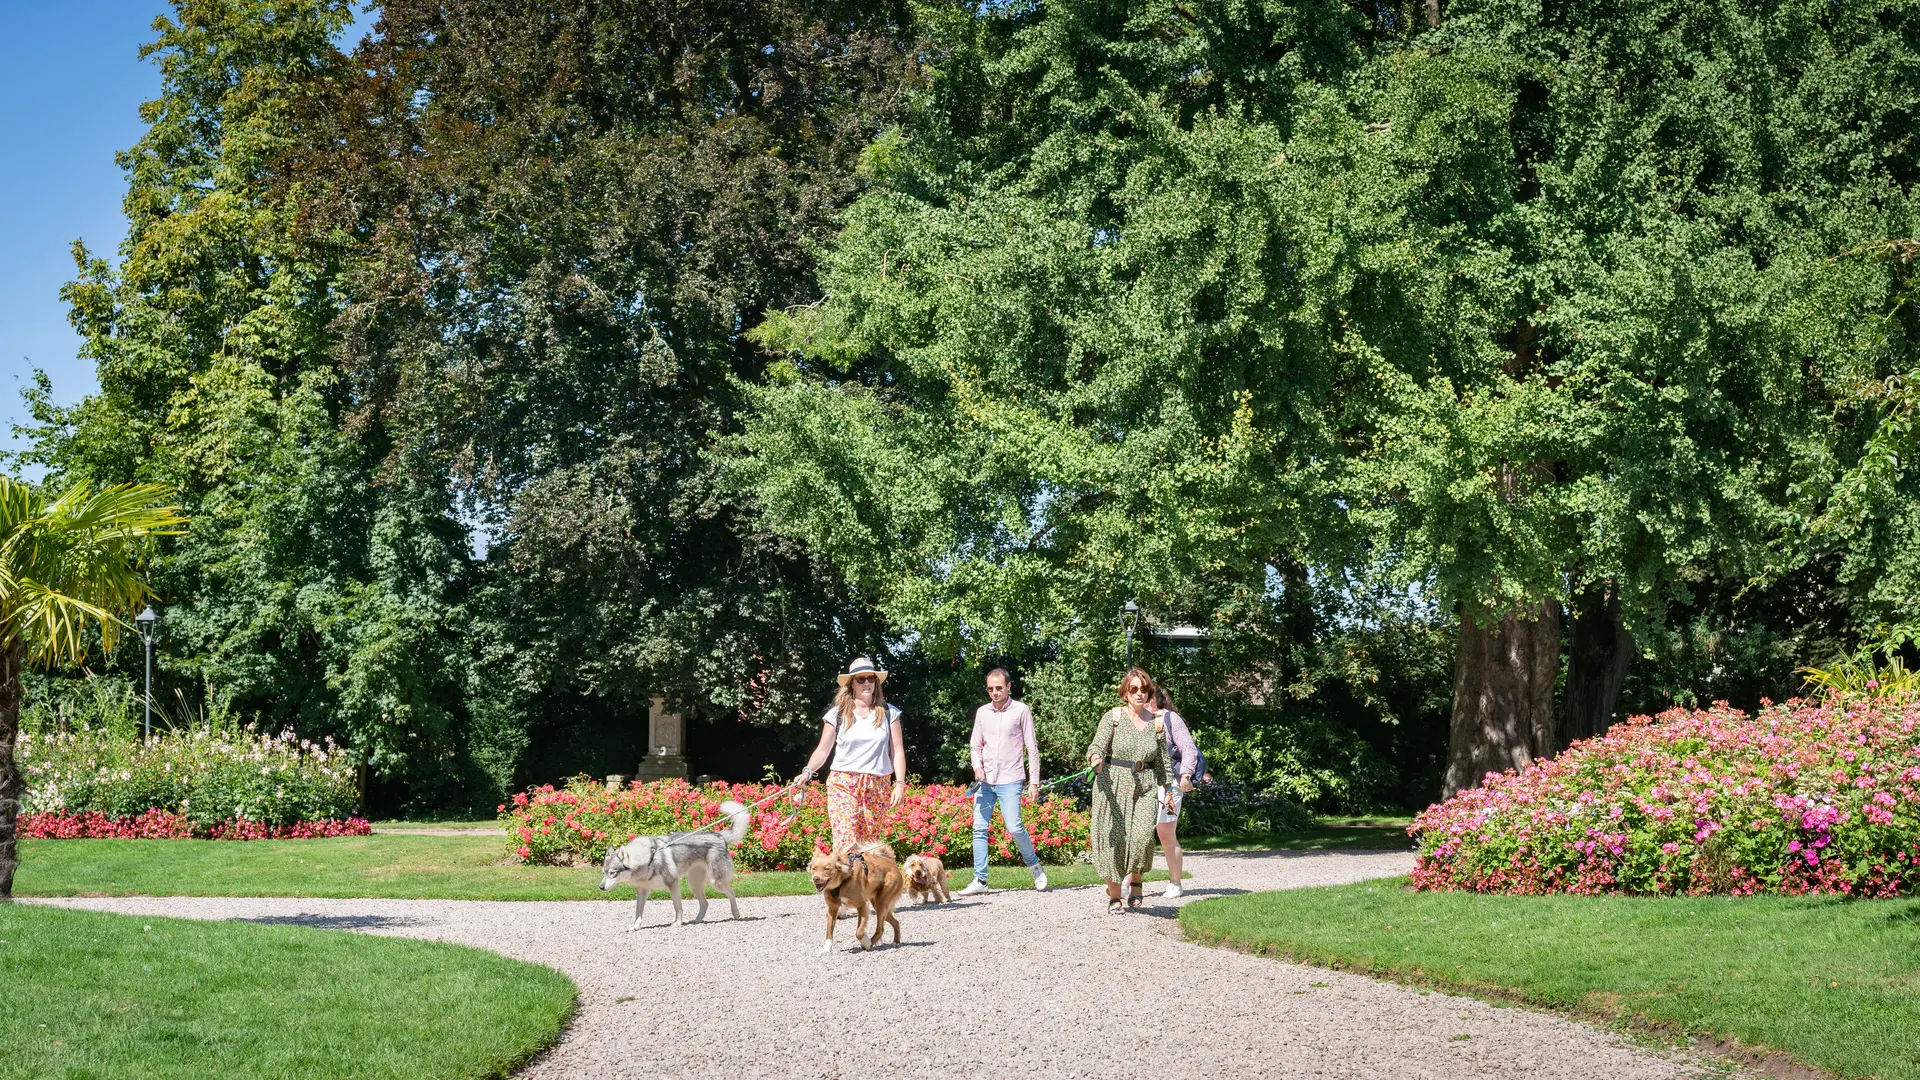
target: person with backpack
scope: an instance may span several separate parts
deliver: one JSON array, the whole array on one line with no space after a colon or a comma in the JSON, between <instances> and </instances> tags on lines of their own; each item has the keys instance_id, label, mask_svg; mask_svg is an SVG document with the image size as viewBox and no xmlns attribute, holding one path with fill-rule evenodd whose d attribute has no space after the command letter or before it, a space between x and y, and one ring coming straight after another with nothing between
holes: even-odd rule
<instances>
[{"instance_id":1,"label":"person with backpack","mask_svg":"<svg viewBox=\"0 0 1920 1080\"><path fill-rule=\"evenodd\" d=\"M1118 688L1123 704L1102 714L1086 756L1094 772L1089 835L1093 865L1106 886L1110 914L1141 907L1140 875L1152 867L1156 817L1172 785L1164 727L1154 706L1158 688L1143 669L1130 668ZM1131 881L1132 888L1123 905L1122 888Z\"/></svg>"},{"instance_id":2,"label":"person with backpack","mask_svg":"<svg viewBox=\"0 0 1920 1080\"><path fill-rule=\"evenodd\" d=\"M1182 852L1177 839L1177 825L1184 794L1192 791L1196 775L1203 782L1211 782L1204 755L1199 750L1183 717L1174 710L1164 687L1156 687L1155 709L1164 728L1172 772L1178 784L1158 810L1155 831L1168 866L1169 882L1161 896L1174 899L1182 895ZM1139 886L1139 878L1137 874L1132 881L1137 892Z\"/></svg>"}]
</instances>

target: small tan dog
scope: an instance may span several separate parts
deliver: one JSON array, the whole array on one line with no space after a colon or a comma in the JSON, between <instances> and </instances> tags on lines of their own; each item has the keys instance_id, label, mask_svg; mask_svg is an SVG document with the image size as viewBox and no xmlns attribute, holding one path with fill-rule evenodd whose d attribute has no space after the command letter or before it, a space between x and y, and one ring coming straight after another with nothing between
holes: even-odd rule
<instances>
[{"instance_id":1,"label":"small tan dog","mask_svg":"<svg viewBox=\"0 0 1920 1080\"><path fill-rule=\"evenodd\" d=\"M906 891L912 901L923 904L937 902L944 903L950 900L947 871L939 857L928 854L917 854L907 858L902 865Z\"/></svg>"},{"instance_id":2,"label":"small tan dog","mask_svg":"<svg viewBox=\"0 0 1920 1080\"><path fill-rule=\"evenodd\" d=\"M879 943L887 925L891 924L895 944L901 941L901 926L894 914L894 908L903 889L904 879L891 848L882 842L815 854L809 865L809 877L826 902L826 939L821 951L830 953L840 909L843 904L852 906L857 914L856 943L860 949L870 949ZM872 937L868 939L867 932L870 909L873 917Z\"/></svg>"}]
</instances>

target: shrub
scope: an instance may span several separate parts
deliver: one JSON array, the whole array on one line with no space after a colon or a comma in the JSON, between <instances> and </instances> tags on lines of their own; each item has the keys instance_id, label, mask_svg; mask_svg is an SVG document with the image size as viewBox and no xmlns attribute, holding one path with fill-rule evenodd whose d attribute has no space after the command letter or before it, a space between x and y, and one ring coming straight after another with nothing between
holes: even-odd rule
<instances>
[{"instance_id":1,"label":"shrub","mask_svg":"<svg viewBox=\"0 0 1920 1080\"><path fill-rule=\"evenodd\" d=\"M134 830L147 812L158 810L179 819L193 836L247 835L264 830L320 830L325 822L346 820L356 808L353 768L330 741L317 744L285 734L273 737L247 728L202 727L167 732L145 741L98 728L21 732L19 750L27 791L22 813L47 820L41 827L57 832L68 827L58 822L90 815Z\"/></svg>"},{"instance_id":2,"label":"shrub","mask_svg":"<svg viewBox=\"0 0 1920 1080\"><path fill-rule=\"evenodd\" d=\"M1413 878L1416 888L1510 893L1749 894L1765 892L1890 896L1920 892L1920 700L1837 694L1823 702L1768 703L1752 718L1721 703L1704 711L1670 710L1656 718L1636 717L1547 761L1488 777L1482 784L1423 812L1410 828L1421 849Z\"/></svg>"},{"instance_id":3,"label":"shrub","mask_svg":"<svg viewBox=\"0 0 1920 1080\"><path fill-rule=\"evenodd\" d=\"M525 863L598 862L608 850L636 836L697 828L719 818L719 804L728 798L750 805L780 790L778 785L717 783L698 789L681 780L631 784L614 792L583 776L559 789L547 784L516 796L499 810L511 856ZM786 793L752 812L748 835L735 850L736 864L748 870L798 869L829 843L824 784L809 784L799 805ZM950 853L963 852L971 859L972 803L964 786L933 785L910 788L899 810L888 816L886 837L901 857L926 851L951 862ZM1066 799L1051 797L1023 807L1023 819L1043 862L1067 863L1089 847L1089 816ZM988 838L993 861L1017 866L1020 856L997 814Z\"/></svg>"}]
</instances>

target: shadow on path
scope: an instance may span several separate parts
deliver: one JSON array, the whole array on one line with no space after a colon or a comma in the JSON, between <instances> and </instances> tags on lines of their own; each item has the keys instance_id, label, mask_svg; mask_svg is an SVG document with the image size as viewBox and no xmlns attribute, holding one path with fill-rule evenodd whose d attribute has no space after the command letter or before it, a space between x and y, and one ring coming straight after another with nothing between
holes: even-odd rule
<instances>
[{"instance_id":1,"label":"shadow on path","mask_svg":"<svg viewBox=\"0 0 1920 1080\"><path fill-rule=\"evenodd\" d=\"M243 917L233 920L270 925L296 925L321 929L362 931L366 930L416 927L429 924L432 920L417 918L380 915L325 915L302 913L299 914Z\"/></svg>"}]
</instances>

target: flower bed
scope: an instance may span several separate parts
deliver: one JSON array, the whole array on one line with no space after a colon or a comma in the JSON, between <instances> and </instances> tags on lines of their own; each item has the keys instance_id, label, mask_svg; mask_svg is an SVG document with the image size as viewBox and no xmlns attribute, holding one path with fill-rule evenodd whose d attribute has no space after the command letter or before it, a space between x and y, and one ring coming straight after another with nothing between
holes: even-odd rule
<instances>
[{"instance_id":1,"label":"flower bed","mask_svg":"<svg viewBox=\"0 0 1920 1080\"><path fill-rule=\"evenodd\" d=\"M93 829L100 820L137 831L154 810L179 819L193 836L283 833L317 835L322 822L346 822L357 808L353 768L330 741L320 743L240 729L199 728L171 731L147 740L131 739L97 728L20 734L19 753L27 790L22 812L28 818L48 818L51 836L69 827L60 822L85 818Z\"/></svg>"},{"instance_id":2,"label":"flower bed","mask_svg":"<svg viewBox=\"0 0 1920 1080\"><path fill-rule=\"evenodd\" d=\"M1748 894L1768 892L1886 897L1920 892L1920 700L1837 696L1824 702L1798 701L1766 706L1752 718L1719 702L1709 711L1670 710L1656 718L1637 717L1548 761L1496 775L1421 814L1409 829L1421 848L1413 879L1417 888L1507 893Z\"/></svg>"},{"instance_id":3,"label":"flower bed","mask_svg":"<svg viewBox=\"0 0 1920 1080\"><path fill-rule=\"evenodd\" d=\"M611 793L587 778L579 778L562 789L547 785L519 795L499 809L511 856L524 863L598 862L608 850L634 837L699 827L719 818L719 803L730 798L748 806L778 790L774 785L717 783L700 789L679 780L632 784ZM798 806L786 794L753 811L747 837L735 850L736 865L749 870L798 869L829 843L824 784L808 785ZM923 852L935 854L954 865L956 856L971 861L972 803L963 786L932 785L910 788L900 808L888 816L886 837L900 856ZM1022 818L1043 862L1066 863L1089 848L1089 816L1063 798L1049 798L1023 807ZM996 813L989 836L991 858L998 864L1019 865L1018 852Z\"/></svg>"},{"instance_id":4,"label":"flower bed","mask_svg":"<svg viewBox=\"0 0 1920 1080\"><path fill-rule=\"evenodd\" d=\"M223 840L298 839L371 835L370 823L361 818L302 821L287 825L272 825L241 819L231 819L200 827L184 816L153 808L135 817L112 818L90 811L74 814L50 813L26 814L19 820L19 837L31 839L185 839L189 838Z\"/></svg>"}]
</instances>

